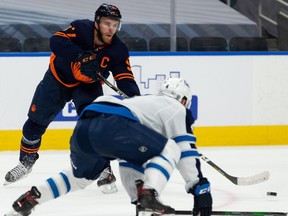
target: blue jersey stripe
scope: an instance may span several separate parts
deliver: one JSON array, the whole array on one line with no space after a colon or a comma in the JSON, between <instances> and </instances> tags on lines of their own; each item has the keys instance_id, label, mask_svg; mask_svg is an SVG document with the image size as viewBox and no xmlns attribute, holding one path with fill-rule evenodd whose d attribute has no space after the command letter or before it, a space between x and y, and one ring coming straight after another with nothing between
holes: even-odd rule
<instances>
[{"instance_id":1,"label":"blue jersey stripe","mask_svg":"<svg viewBox=\"0 0 288 216\"><path fill-rule=\"evenodd\" d=\"M146 168L153 168L158 170L163 173L164 176L166 177L167 181L169 180L170 176L166 169L165 169L161 166L157 164L153 163L148 163L150 164L147 164Z\"/></svg>"},{"instance_id":2,"label":"blue jersey stripe","mask_svg":"<svg viewBox=\"0 0 288 216\"><path fill-rule=\"evenodd\" d=\"M164 160L170 163L168 159L161 154L158 156L160 157Z\"/></svg>"},{"instance_id":3,"label":"blue jersey stripe","mask_svg":"<svg viewBox=\"0 0 288 216\"><path fill-rule=\"evenodd\" d=\"M55 200L58 196L59 198L59 191L53 179L52 178L48 178L50 179L47 179L47 181L53 193Z\"/></svg>"},{"instance_id":4,"label":"blue jersey stripe","mask_svg":"<svg viewBox=\"0 0 288 216\"><path fill-rule=\"evenodd\" d=\"M71 190L71 186L67 176L65 176L67 175L62 172L60 172L60 174L64 181L66 186L66 192L67 190L66 194L67 193Z\"/></svg>"},{"instance_id":5,"label":"blue jersey stripe","mask_svg":"<svg viewBox=\"0 0 288 216\"><path fill-rule=\"evenodd\" d=\"M192 142L196 142L196 137L192 135L181 135L183 136L178 136L173 138L176 143L182 142L185 141Z\"/></svg>"},{"instance_id":6,"label":"blue jersey stripe","mask_svg":"<svg viewBox=\"0 0 288 216\"><path fill-rule=\"evenodd\" d=\"M98 103L93 103L85 108L82 112L80 116L87 110L93 111L101 113L109 114L113 114L125 117L132 120L140 122L139 121L139 119L134 115L132 113L129 109L123 106L117 106L109 105Z\"/></svg>"},{"instance_id":7,"label":"blue jersey stripe","mask_svg":"<svg viewBox=\"0 0 288 216\"><path fill-rule=\"evenodd\" d=\"M192 156L196 157L194 156L199 156L199 155L198 151L183 151L185 152L181 152L181 158L183 158Z\"/></svg>"}]
</instances>

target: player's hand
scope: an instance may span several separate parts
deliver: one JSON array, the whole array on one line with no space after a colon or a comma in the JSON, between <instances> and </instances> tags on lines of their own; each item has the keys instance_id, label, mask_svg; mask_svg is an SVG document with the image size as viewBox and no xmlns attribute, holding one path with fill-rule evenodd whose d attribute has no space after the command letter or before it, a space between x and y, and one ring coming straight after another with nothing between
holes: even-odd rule
<instances>
[{"instance_id":1,"label":"player's hand","mask_svg":"<svg viewBox=\"0 0 288 216\"><path fill-rule=\"evenodd\" d=\"M193 187L190 191L194 196L194 201L193 216L210 216L212 213L212 197L210 191L210 185L209 181L205 178L203 178L195 185Z\"/></svg>"},{"instance_id":2,"label":"player's hand","mask_svg":"<svg viewBox=\"0 0 288 216\"><path fill-rule=\"evenodd\" d=\"M72 71L75 78L76 79L82 82L88 83L92 83L96 81L97 79L97 74L99 71L99 65L96 59L96 54L92 52L85 52L81 54L80 54L76 60L72 64Z\"/></svg>"}]
</instances>

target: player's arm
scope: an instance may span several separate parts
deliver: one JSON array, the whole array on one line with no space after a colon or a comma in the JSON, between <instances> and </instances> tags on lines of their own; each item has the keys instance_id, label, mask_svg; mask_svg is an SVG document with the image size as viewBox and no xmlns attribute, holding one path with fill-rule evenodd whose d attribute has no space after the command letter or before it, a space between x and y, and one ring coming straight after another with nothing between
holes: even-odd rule
<instances>
[{"instance_id":1,"label":"player's arm","mask_svg":"<svg viewBox=\"0 0 288 216\"><path fill-rule=\"evenodd\" d=\"M50 39L50 48L53 53L57 56L62 57L71 61L71 62L75 60L83 51L80 47L75 44L74 41L77 40L77 27L72 24L71 22L71 26L63 30L56 32Z\"/></svg>"},{"instance_id":2,"label":"player's arm","mask_svg":"<svg viewBox=\"0 0 288 216\"><path fill-rule=\"evenodd\" d=\"M50 39L50 44L52 52L57 56L61 57L71 62L71 70L73 75L76 80L87 83L91 83L96 81L96 75L99 71L99 66L96 59L96 54L91 51L83 51L75 42L77 39L77 35L80 35L79 30L80 32L80 27L77 23L77 21L73 21L69 27L64 30L56 32Z\"/></svg>"},{"instance_id":3,"label":"player's arm","mask_svg":"<svg viewBox=\"0 0 288 216\"><path fill-rule=\"evenodd\" d=\"M117 87L127 95L130 97L138 95L140 95L140 91L137 84L135 80L135 78L132 72L128 56L127 59L123 62L114 68L115 73L111 72L113 73L114 80L116 81L117 85Z\"/></svg>"},{"instance_id":4,"label":"player's arm","mask_svg":"<svg viewBox=\"0 0 288 216\"><path fill-rule=\"evenodd\" d=\"M117 87L127 95L130 97L137 96L135 95L140 95L140 91L138 86L135 80L135 78L132 71L130 63L128 51L127 47L123 46L121 50L119 47L117 51L118 55L113 57L114 59L114 63L111 69L111 71L113 75L114 80L116 81Z\"/></svg>"},{"instance_id":5,"label":"player's arm","mask_svg":"<svg viewBox=\"0 0 288 216\"><path fill-rule=\"evenodd\" d=\"M192 133L193 135L193 125L195 121L191 111L190 109L186 108L186 129L188 133Z\"/></svg>"},{"instance_id":6,"label":"player's arm","mask_svg":"<svg viewBox=\"0 0 288 216\"><path fill-rule=\"evenodd\" d=\"M201 215L206 216L211 215L212 207L212 198L211 194L210 183L207 178L204 178L201 169L200 161L196 156L195 158L192 153L191 155L185 158L182 154L178 165L178 169L184 178L186 182L186 188L187 192L192 194L194 197L193 215ZM193 135L193 129L194 119L191 111L186 108L186 127L187 133ZM191 139L189 142L192 151L198 155L199 155L196 145L196 136L195 139ZM195 164L194 169L189 167L193 164ZM194 177L193 174L193 169L194 171ZM196 181L191 180L195 179Z\"/></svg>"}]
</instances>

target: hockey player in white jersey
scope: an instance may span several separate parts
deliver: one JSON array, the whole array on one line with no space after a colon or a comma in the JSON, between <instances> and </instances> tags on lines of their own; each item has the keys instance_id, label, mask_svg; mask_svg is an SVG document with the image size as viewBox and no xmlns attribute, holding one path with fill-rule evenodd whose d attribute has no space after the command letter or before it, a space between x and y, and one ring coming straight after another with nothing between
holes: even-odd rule
<instances>
[{"instance_id":1,"label":"hockey player in white jersey","mask_svg":"<svg viewBox=\"0 0 288 216\"><path fill-rule=\"evenodd\" d=\"M154 100L149 97L145 98L142 100L136 98L137 104L132 101L127 101L127 105L131 103L131 106L137 106L137 110L141 108L141 119L144 125L153 128L160 133L168 138L174 139L181 149L181 157L178 163L177 168L182 176L186 184L185 187L187 193L191 193L194 197L193 215L208 216L212 214L212 197L210 191L210 184L206 177L205 179L201 171L201 166L199 158L199 154L195 145L196 141L192 126L194 122L194 119L189 109L192 96L190 88L186 81L180 78L167 78L162 84L160 88L159 95L164 97L158 97ZM121 179L122 183L129 195L133 204L136 204L136 214L140 216L144 215L145 210L138 201L137 188L136 190L135 180L141 188L141 183L144 178L144 167L138 167L125 161L121 161L119 166ZM149 107L144 105L149 102ZM182 108L179 104L183 104Z\"/></svg>"},{"instance_id":2,"label":"hockey player in white jersey","mask_svg":"<svg viewBox=\"0 0 288 216\"><path fill-rule=\"evenodd\" d=\"M172 91L170 87L176 90L190 89L184 80L178 79L176 83L169 80L162 86L161 95L138 96L133 98L121 100L111 96L103 96L96 99L94 103L86 107L79 118L70 141L71 151L71 168L64 171L37 186L33 186L30 190L18 198L12 205L13 209L9 215L28 216L36 205L46 202L73 191L84 188L98 178L109 160L120 159L132 167L143 169L144 176L141 172L137 178L130 178L121 171L121 178L132 200L137 202L140 215L148 213L158 215L173 215L176 211L171 207L163 204L158 198L168 181L176 165L186 181L186 190L194 195L194 212L203 216L210 215L212 210L212 198L210 192L210 185L207 179L202 176L198 154L195 144L196 137L191 133L187 133L187 110L183 105L190 103L191 94L185 95ZM136 194L135 179L142 179L144 183L139 185L137 195ZM179 162L181 150L181 161Z\"/></svg>"}]
</instances>

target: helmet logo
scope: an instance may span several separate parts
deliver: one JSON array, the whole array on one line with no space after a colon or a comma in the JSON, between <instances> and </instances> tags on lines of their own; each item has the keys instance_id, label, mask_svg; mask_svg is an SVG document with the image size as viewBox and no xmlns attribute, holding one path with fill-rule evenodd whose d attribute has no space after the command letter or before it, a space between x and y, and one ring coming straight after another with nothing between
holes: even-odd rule
<instances>
[{"instance_id":1,"label":"helmet logo","mask_svg":"<svg viewBox=\"0 0 288 216\"><path fill-rule=\"evenodd\" d=\"M183 80L185 85L189 88L190 88L190 87L186 80Z\"/></svg>"}]
</instances>

